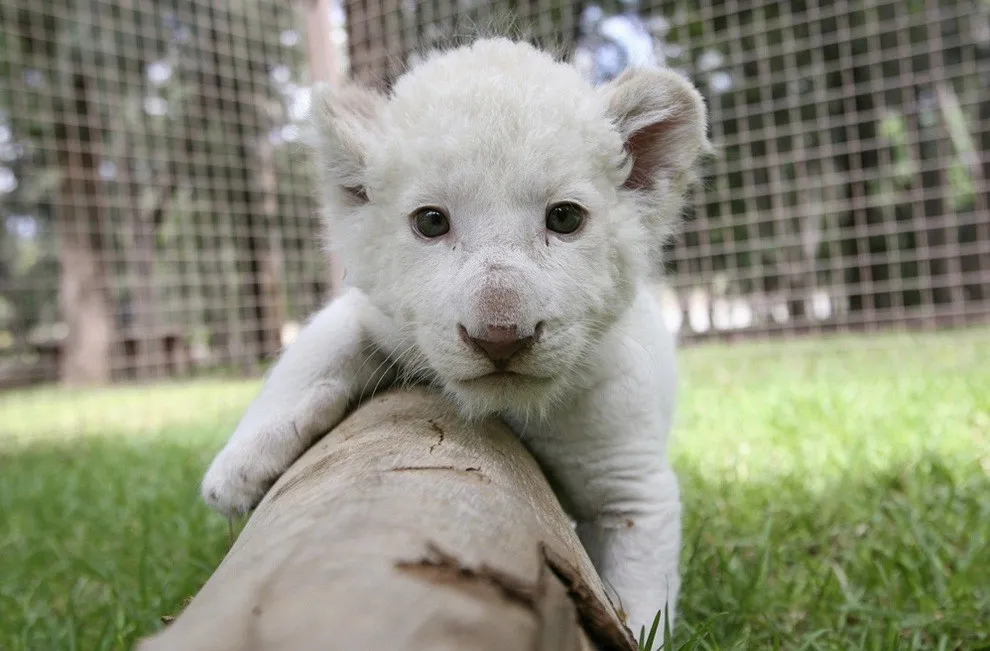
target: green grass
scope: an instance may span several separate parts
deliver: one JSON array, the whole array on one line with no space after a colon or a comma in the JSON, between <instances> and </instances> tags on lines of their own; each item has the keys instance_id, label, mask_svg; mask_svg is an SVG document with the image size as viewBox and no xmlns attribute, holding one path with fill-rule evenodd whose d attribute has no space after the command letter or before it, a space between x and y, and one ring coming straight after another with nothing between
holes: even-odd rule
<instances>
[{"instance_id":1,"label":"green grass","mask_svg":"<svg viewBox=\"0 0 990 651\"><path fill-rule=\"evenodd\" d=\"M681 355L683 386L675 442L675 463L681 475L686 514L682 590L674 647L688 649L990 649L990 390L990 336L981 331L966 335L862 339L689 350ZM200 505L196 491L202 472L257 388L253 382L201 381L197 383L73 392L46 389L0 395L0 650L126 649L140 636L158 629L162 615L176 612L209 575L228 547L227 523ZM657 630L655 647L665 636Z\"/></svg>"}]
</instances>

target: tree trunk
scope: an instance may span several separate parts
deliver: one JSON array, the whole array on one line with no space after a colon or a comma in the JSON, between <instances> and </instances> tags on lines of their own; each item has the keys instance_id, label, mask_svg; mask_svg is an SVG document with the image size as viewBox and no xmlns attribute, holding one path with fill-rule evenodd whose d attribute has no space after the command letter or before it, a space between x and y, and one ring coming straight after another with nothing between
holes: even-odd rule
<instances>
[{"instance_id":1,"label":"tree trunk","mask_svg":"<svg viewBox=\"0 0 990 651\"><path fill-rule=\"evenodd\" d=\"M257 233L259 242L254 254L258 259L258 274L261 287L261 328L264 332L261 353L263 359L268 360L275 356L281 347L280 333L288 318L285 272L285 264L282 232L278 223L278 188L277 165L274 145L269 140L266 129L255 145L256 155L255 181L261 200L259 205L262 231ZM255 101L256 106L268 106L267 116L269 126L283 120L280 102L266 100L262 94L257 94Z\"/></svg>"},{"instance_id":2,"label":"tree trunk","mask_svg":"<svg viewBox=\"0 0 990 651\"><path fill-rule=\"evenodd\" d=\"M277 194L274 205L266 206L264 192L265 175L270 172L275 185L274 151L270 160L259 159L267 154L259 149L259 144L267 141L267 134L273 126L264 109L264 102L255 91L256 84L267 75L256 60L241 61L233 60L233 69L239 71L227 81L232 87L235 104L232 109L239 118L233 128L235 158L240 164L228 169L234 183L230 192L232 205L245 206L244 229L247 236L240 253L244 263L243 288L248 327L246 334L250 358L242 360L241 367L244 373L253 374L260 364L276 355L280 348L280 325L272 314L274 307L267 301L265 270L270 253L270 233L275 229L274 214L277 209ZM257 171L258 165L270 165L270 169Z\"/></svg>"},{"instance_id":3,"label":"tree trunk","mask_svg":"<svg viewBox=\"0 0 990 651\"><path fill-rule=\"evenodd\" d=\"M168 628L139 645L139 651L213 651L448 650L467 651L637 649L630 632L622 625L568 519L533 458L504 426L493 421L474 426L464 423L441 396L417 389L386 393L369 401L305 454L272 487L215 573Z\"/></svg>"},{"instance_id":4,"label":"tree trunk","mask_svg":"<svg viewBox=\"0 0 990 651\"><path fill-rule=\"evenodd\" d=\"M62 122L56 123L55 134L58 162L62 179L56 214L59 258L61 268L59 301L62 317L69 328L61 358L60 378L69 385L109 383L111 376L111 356L114 332L114 317L109 292L109 276L105 257L106 239L100 211L100 185L98 170L100 134L95 111L91 106L86 76L77 72L72 77L72 95L68 106L75 118L72 125Z\"/></svg>"},{"instance_id":5,"label":"tree trunk","mask_svg":"<svg viewBox=\"0 0 990 651\"><path fill-rule=\"evenodd\" d=\"M306 19L307 27L307 63L311 83L324 83L334 86L340 82L339 70L331 44L329 25L331 0L309 0ZM337 296L343 287L343 269L336 254L328 254L327 279L331 296Z\"/></svg>"},{"instance_id":6,"label":"tree trunk","mask_svg":"<svg viewBox=\"0 0 990 651\"><path fill-rule=\"evenodd\" d=\"M160 302L160 291L156 265L159 232L165 221L176 186L171 168L152 175L152 183L141 180L133 167L142 159L167 158L167 152L150 152L146 145L140 149L132 142L137 136L125 129L121 136L124 141L118 174L118 182L128 200L129 213L125 218L120 236L126 243L122 252L127 265L127 284L129 291L129 312L126 323L122 324L122 339L133 343L133 350L125 350L126 376L138 379L147 379L166 376L169 364L165 343L164 307ZM148 128L145 124L138 123L133 129Z\"/></svg>"}]
</instances>

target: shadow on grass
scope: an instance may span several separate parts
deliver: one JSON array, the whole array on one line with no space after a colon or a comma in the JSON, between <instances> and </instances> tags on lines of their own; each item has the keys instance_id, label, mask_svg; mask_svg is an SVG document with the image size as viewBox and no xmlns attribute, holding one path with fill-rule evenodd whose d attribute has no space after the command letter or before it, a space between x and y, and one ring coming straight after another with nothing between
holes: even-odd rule
<instances>
[{"instance_id":1,"label":"shadow on grass","mask_svg":"<svg viewBox=\"0 0 990 651\"><path fill-rule=\"evenodd\" d=\"M918 648L975 649L990 645L990 564L986 560L990 483L977 464L947 463L933 456L885 475L857 477L812 493L799 478L769 484L705 482L693 467L681 467L686 513L683 587L676 638L680 648L893 649ZM184 600L195 593L222 558L228 546L227 522L201 505L196 489L213 450L210 444L175 443L165 434L150 440L132 442L122 438L85 439L61 445L42 443L0 453L0 613L0 647L12 651L31 649L129 649L139 637L160 628L160 616L179 611Z\"/></svg>"}]
</instances>

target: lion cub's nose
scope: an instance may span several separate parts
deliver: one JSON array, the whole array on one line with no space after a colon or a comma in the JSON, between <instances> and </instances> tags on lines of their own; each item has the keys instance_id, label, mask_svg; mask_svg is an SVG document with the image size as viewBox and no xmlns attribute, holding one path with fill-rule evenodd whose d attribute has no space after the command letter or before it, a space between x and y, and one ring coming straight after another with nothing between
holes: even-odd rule
<instances>
[{"instance_id":1,"label":"lion cub's nose","mask_svg":"<svg viewBox=\"0 0 990 651\"><path fill-rule=\"evenodd\" d=\"M522 337L518 336L518 325L512 324L507 326L485 325L479 337L472 337L462 324L459 328L461 337L464 341L491 360L497 368L504 369L512 357L532 344L535 338L531 335Z\"/></svg>"}]
</instances>

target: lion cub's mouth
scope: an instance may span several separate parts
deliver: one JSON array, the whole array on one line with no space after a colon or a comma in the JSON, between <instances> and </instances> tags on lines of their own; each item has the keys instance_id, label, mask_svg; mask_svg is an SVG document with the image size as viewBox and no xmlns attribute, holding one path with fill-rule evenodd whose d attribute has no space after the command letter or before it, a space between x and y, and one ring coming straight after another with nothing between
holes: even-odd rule
<instances>
[{"instance_id":1,"label":"lion cub's mouth","mask_svg":"<svg viewBox=\"0 0 990 651\"><path fill-rule=\"evenodd\" d=\"M500 381L523 382L548 382L550 378L541 377L508 370L496 370L461 381L467 383L486 381Z\"/></svg>"},{"instance_id":2,"label":"lion cub's mouth","mask_svg":"<svg viewBox=\"0 0 990 651\"><path fill-rule=\"evenodd\" d=\"M481 376L477 379L488 378L519 378L530 377L513 371L503 370L497 370Z\"/></svg>"}]
</instances>

